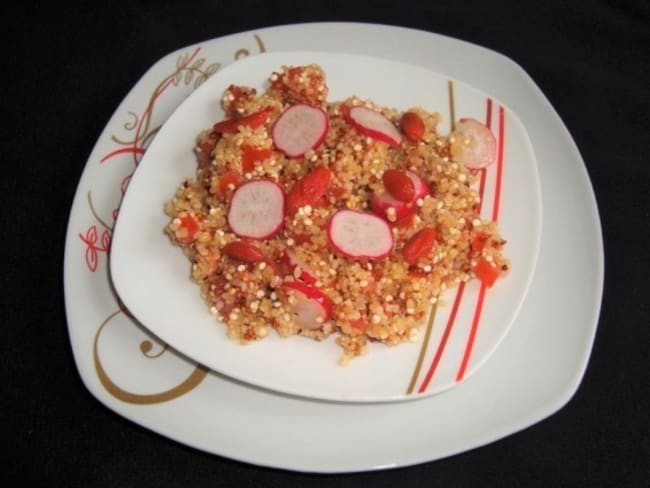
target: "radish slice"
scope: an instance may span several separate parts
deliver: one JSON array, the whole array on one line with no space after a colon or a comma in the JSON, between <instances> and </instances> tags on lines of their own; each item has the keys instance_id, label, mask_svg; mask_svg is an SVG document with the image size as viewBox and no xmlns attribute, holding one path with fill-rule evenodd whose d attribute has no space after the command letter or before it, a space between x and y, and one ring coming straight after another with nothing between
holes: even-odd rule
<instances>
[{"instance_id":1,"label":"radish slice","mask_svg":"<svg viewBox=\"0 0 650 488\"><path fill-rule=\"evenodd\" d=\"M373 194L370 201L372 211L376 215L392 223L398 222L414 214L417 208L415 205L398 200L394 198L387 193L381 195ZM388 217L389 213L394 211L394 219ZM416 195L417 193L417 186L416 188Z\"/></svg>"},{"instance_id":2,"label":"radish slice","mask_svg":"<svg viewBox=\"0 0 650 488\"><path fill-rule=\"evenodd\" d=\"M488 127L475 119L467 118L459 120L450 136L450 151L453 159L471 169L477 169L485 167L493 163L496 157L496 141L494 136Z\"/></svg>"},{"instance_id":3,"label":"radish slice","mask_svg":"<svg viewBox=\"0 0 650 488\"><path fill-rule=\"evenodd\" d=\"M280 186L272 181L264 180L255 180L240 185L235 191L231 199L227 216L228 224L234 233L239 236L255 239L265 239L277 233L283 224L284 216L284 194Z\"/></svg>"},{"instance_id":4,"label":"radish slice","mask_svg":"<svg viewBox=\"0 0 650 488\"><path fill-rule=\"evenodd\" d=\"M296 301L290 305L291 310L294 315L299 326L309 329L318 329L331 318L333 309L333 304L329 297L319 289L301 282L295 281L283 283L289 294L292 294Z\"/></svg>"},{"instance_id":5,"label":"radish slice","mask_svg":"<svg viewBox=\"0 0 650 488\"><path fill-rule=\"evenodd\" d=\"M356 259L361 258L376 260L386 257L391 251L394 244L393 235L390 227L385 220L373 214L350 210L339 210L332 216L329 222L327 231L330 242L337 252L347 257Z\"/></svg>"},{"instance_id":6,"label":"radish slice","mask_svg":"<svg viewBox=\"0 0 650 488\"><path fill-rule=\"evenodd\" d=\"M275 146L290 157L297 157L302 155L310 149L315 149L321 144L325 137L329 126L328 116L322 109L304 104L296 104L288 108L279 116L272 129L272 136Z\"/></svg>"},{"instance_id":7,"label":"radish slice","mask_svg":"<svg viewBox=\"0 0 650 488\"><path fill-rule=\"evenodd\" d=\"M426 182L413 172L408 170L404 171L414 184L415 192L414 200L417 200L419 198L423 198L430 194L430 189Z\"/></svg>"},{"instance_id":8,"label":"radish slice","mask_svg":"<svg viewBox=\"0 0 650 488\"><path fill-rule=\"evenodd\" d=\"M402 134L389 119L380 113L371 109L364 107L352 107L347 113L347 119L353 126L363 134L382 141L394 146L399 145L402 140Z\"/></svg>"},{"instance_id":9,"label":"radish slice","mask_svg":"<svg viewBox=\"0 0 650 488\"><path fill-rule=\"evenodd\" d=\"M288 249L286 251L287 260L291 270L292 275L296 267L299 267L300 271L300 275L296 277L294 274L294 277L300 279L305 282L309 284L313 284L317 281L314 272L310 268L303 260L299 258L295 251Z\"/></svg>"}]
</instances>

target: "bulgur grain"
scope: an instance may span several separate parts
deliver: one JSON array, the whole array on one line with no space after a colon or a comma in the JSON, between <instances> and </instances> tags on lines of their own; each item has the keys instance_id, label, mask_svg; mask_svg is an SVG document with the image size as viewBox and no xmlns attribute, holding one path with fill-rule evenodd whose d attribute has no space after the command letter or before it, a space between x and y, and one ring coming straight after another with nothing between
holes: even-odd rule
<instances>
[{"instance_id":1,"label":"bulgur grain","mask_svg":"<svg viewBox=\"0 0 650 488\"><path fill-rule=\"evenodd\" d=\"M388 345L417 340L419 330L432 304L445 305L438 297L444 290L476 277L473 269L483 261L503 277L511 266L501 252L505 243L494 223L482 220L476 209L480 199L476 189L479 174L448 157L452 139L436 132L441 117L420 107L409 108L421 118L426 128L421 140L393 146L356 130L345 117L350 108L362 106L381 113L399 129L400 112L354 96L339 102L327 102L328 90L322 68L314 64L305 66L286 66L268 76L268 86L262 94L248 87L230 87L220 99L228 119L239 119L268 109L268 120L258 128L239 124L234 132L201 131L196 141L187 141L198 157L197 179L184 181L164 207L170 219L165 231L191 261L191 277L198 285L211 313L227 323L227 336L244 343L265 338L271 326L283 337L299 334L320 340L335 332L343 352L338 363L343 364L365 352L368 341L378 341ZM301 206L294 215L286 215L282 230L273 237L255 243L266 259L256 264L243 263L221 253L224 245L240 239L227 224L229 200L241 182L267 178L278 183L286 194L315 167L326 166L331 174L326 193L316 201ZM331 246L325 229L332 214L341 208L376 212L392 225L395 244L390 256L371 263L339 256ZM322 108L328 114L329 128L322 143L299 157L289 157L275 148L271 131L274 122L285 109L298 102ZM430 192L408 203L409 224L392 204L381 210L373 208L372 196L386 194L381 177L387 169L409 170L419 176ZM332 312L315 314L316 328L309 328L298 322L296 309L299 299L286 284L299 281L321 293L332 305ZM436 228L436 246L412 266L402 258L402 247L417 231L427 226ZM271 149L273 153L244 170L243 152L248 147ZM300 264L291 264L286 249L300 256Z\"/></svg>"}]
</instances>

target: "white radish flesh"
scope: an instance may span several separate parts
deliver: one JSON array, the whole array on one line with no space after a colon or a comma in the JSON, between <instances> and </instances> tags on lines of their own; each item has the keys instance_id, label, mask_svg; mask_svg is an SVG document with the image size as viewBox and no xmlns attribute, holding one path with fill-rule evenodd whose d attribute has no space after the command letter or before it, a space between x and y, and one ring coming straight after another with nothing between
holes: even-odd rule
<instances>
[{"instance_id":1,"label":"white radish flesh","mask_svg":"<svg viewBox=\"0 0 650 488\"><path fill-rule=\"evenodd\" d=\"M290 157L296 157L301 156L310 149L316 149L325 138L329 125L327 114L322 109L304 104L297 104L291 106L282 113L274 124L272 131L272 137L276 147Z\"/></svg>"},{"instance_id":2,"label":"white radish flesh","mask_svg":"<svg viewBox=\"0 0 650 488\"><path fill-rule=\"evenodd\" d=\"M485 125L474 119L467 118L459 120L450 136L450 150L452 159L471 169L479 169L487 166L493 163L496 158L496 140L490 129Z\"/></svg>"},{"instance_id":3,"label":"white radish flesh","mask_svg":"<svg viewBox=\"0 0 650 488\"><path fill-rule=\"evenodd\" d=\"M227 216L228 224L234 233L239 236L255 239L266 239L277 233L282 226L284 218L284 194L280 186L269 180L255 180L243 184L236 189L230 202Z\"/></svg>"},{"instance_id":4,"label":"white radish flesh","mask_svg":"<svg viewBox=\"0 0 650 488\"><path fill-rule=\"evenodd\" d=\"M348 121L363 134L385 142L391 145L399 145L402 140L402 134L389 119L382 114L366 107L353 107L348 112Z\"/></svg>"},{"instance_id":5,"label":"white radish flesh","mask_svg":"<svg viewBox=\"0 0 650 488\"><path fill-rule=\"evenodd\" d=\"M332 302L327 295L318 288L299 282L286 282L284 286L288 293L292 295L295 299L290 302L290 308L295 318L296 322L300 327L310 329L318 329L331 318L333 309Z\"/></svg>"},{"instance_id":6,"label":"white radish flesh","mask_svg":"<svg viewBox=\"0 0 650 488\"><path fill-rule=\"evenodd\" d=\"M356 259L367 259L376 260L384 258L392 251L394 243L393 235L390 227L385 220L373 214L349 210L340 210L330 218L328 229L328 237L335 250L344 256Z\"/></svg>"}]
</instances>

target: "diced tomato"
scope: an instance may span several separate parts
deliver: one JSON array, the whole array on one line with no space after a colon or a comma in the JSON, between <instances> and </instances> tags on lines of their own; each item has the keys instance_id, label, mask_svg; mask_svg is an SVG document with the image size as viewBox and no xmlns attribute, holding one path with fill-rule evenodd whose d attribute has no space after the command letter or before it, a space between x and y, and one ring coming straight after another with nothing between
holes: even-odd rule
<instances>
[{"instance_id":1,"label":"diced tomato","mask_svg":"<svg viewBox=\"0 0 650 488\"><path fill-rule=\"evenodd\" d=\"M233 96L236 99L242 96L244 92L243 89L239 86L232 84L228 87L228 90Z\"/></svg>"},{"instance_id":2,"label":"diced tomato","mask_svg":"<svg viewBox=\"0 0 650 488\"><path fill-rule=\"evenodd\" d=\"M382 278L384 273L383 272L381 269L375 267L372 271L372 276L375 282L380 282Z\"/></svg>"},{"instance_id":3,"label":"diced tomato","mask_svg":"<svg viewBox=\"0 0 650 488\"><path fill-rule=\"evenodd\" d=\"M295 213L299 208L308 205L315 205L327 191L331 173L328 168L321 166L316 168L295 183L287 195L286 202L287 212L291 214Z\"/></svg>"},{"instance_id":4,"label":"diced tomato","mask_svg":"<svg viewBox=\"0 0 650 488\"><path fill-rule=\"evenodd\" d=\"M244 340L249 341L256 339L257 337L255 332L254 327L248 327L244 333L243 338Z\"/></svg>"},{"instance_id":5,"label":"diced tomato","mask_svg":"<svg viewBox=\"0 0 650 488\"><path fill-rule=\"evenodd\" d=\"M425 227L413 235L404 246L402 252L405 261L413 265L417 264L418 260L428 255L434 248L436 241L437 233L435 229L431 227Z\"/></svg>"},{"instance_id":6,"label":"diced tomato","mask_svg":"<svg viewBox=\"0 0 650 488\"><path fill-rule=\"evenodd\" d=\"M309 243L313 240L311 234L305 233L291 233L290 236L295 242L298 245Z\"/></svg>"},{"instance_id":7,"label":"diced tomato","mask_svg":"<svg viewBox=\"0 0 650 488\"><path fill-rule=\"evenodd\" d=\"M182 243L187 244L192 243L199 229L199 224L196 218L191 215L187 214L180 218L180 227L186 231L182 237L177 237L178 241Z\"/></svg>"},{"instance_id":8,"label":"diced tomato","mask_svg":"<svg viewBox=\"0 0 650 488\"><path fill-rule=\"evenodd\" d=\"M412 228L415 224L415 214L411 214L404 218L393 223L393 227L402 228Z\"/></svg>"},{"instance_id":9,"label":"diced tomato","mask_svg":"<svg viewBox=\"0 0 650 488\"><path fill-rule=\"evenodd\" d=\"M471 242L471 248L473 252L480 253L484 249L488 239L488 235L484 233L477 233L473 238Z\"/></svg>"},{"instance_id":10,"label":"diced tomato","mask_svg":"<svg viewBox=\"0 0 650 488\"><path fill-rule=\"evenodd\" d=\"M208 163L212 160L212 152L216 145L216 139L207 139L202 141L198 144L197 159L199 165L204 165Z\"/></svg>"},{"instance_id":11,"label":"diced tomato","mask_svg":"<svg viewBox=\"0 0 650 488\"><path fill-rule=\"evenodd\" d=\"M367 329L368 323L367 318L363 316L358 319L357 319L350 321L350 325L354 328L362 332L363 332Z\"/></svg>"},{"instance_id":12,"label":"diced tomato","mask_svg":"<svg viewBox=\"0 0 650 488\"><path fill-rule=\"evenodd\" d=\"M209 171L212 160L212 154L220 138L220 135L212 131L206 131L201 134L196 148L197 170L197 176L202 185L206 188L210 186L210 171Z\"/></svg>"},{"instance_id":13,"label":"diced tomato","mask_svg":"<svg viewBox=\"0 0 650 488\"><path fill-rule=\"evenodd\" d=\"M294 83L297 82L305 68L301 67L291 67L287 72L288 77L290 82Z\"/></svg>"},{"instance_id":14,"label":"diced tomato","mask_svg":"<svg viewBox=\"0 0 650 488\"><path fill-rule=\"evenodd\" d=\"M218 122L213 126L213 130L217 133L233 133L238 131L240 127L250 127L251 129L255 129L265 124L272 110L270 107L268 107L252 114L236 119L228 119Z\"/></svg>"},{"instance_id":15,"label":"diced tomato","mask_svg":"<svg viewBox=\"0 0 650 488\"><path fill-rule=\"evenodd\" d=\"M266 159L270 157L273 153L272 148L265 148L257 147L249 145L244 145L242 149L243 149L242 160L242 171L245 173L250 173L255 167L258 162Z\"/></svg>"},{"instance_id":16,"label":"diced tomato","mask_svg":"<svg viewBox=\"0 0 650 488\"><path fill-rule=\"evenodd\" d=\"M422 269L418 267L414 266L412 266L411 268L410 266L408 273L410 277L415 278L426 278L428 274Z\"/></svg>"},{"instance_id":17,"label":"diced tomato","mask_svg":"<svg viewBox=\"0 0 650 488\"><path fill-rule=\"evenodd\" d=\"M489 288L492 286L499 277L500 273L498 268L490 263L484 259L480 259L473 271L478 279L485 285Z\"/></svg>"},{"instance_id":18,"label":"diced tomato","mask_svg":"<svg viewBox=\"0 0 650 488\"><path fill-rule=\"evenodd\" d=\"M235 189L242 183L242 177L238 172L234 170L230 170L220 177L218 181L218 186L217 190L220 195L225 197ZM229 186L232 185L232 188Z\"/></svg>"},{"instance_id":19,"label":"diced tomato","mask_svg":"<svg viewBox=\"0 0 650 488\"><path fill-rule=\"evenodd\" d=\"M327 92L319 89L321 86L325 88L322 71L318 70L308 70L303 66L292 67L281 73L276 73L275 81L271 81L270 91L276 91L281 93L284 102L294 103L299 102L311 104L316 104L325 97Z\"/></svg>"},{"instance_id":20,"label":"diced tomato","mask_svg":"<svg viewBox=\"0 0 650 488\"><path fill-rule=\"evenodd\" d=\"M272 269L275 274L279 276L283 276L287 274L285 271L284 266L275 259L272 259L266 258L264 262L266 263L268 268Z\"/></svg>"}]
</instances>

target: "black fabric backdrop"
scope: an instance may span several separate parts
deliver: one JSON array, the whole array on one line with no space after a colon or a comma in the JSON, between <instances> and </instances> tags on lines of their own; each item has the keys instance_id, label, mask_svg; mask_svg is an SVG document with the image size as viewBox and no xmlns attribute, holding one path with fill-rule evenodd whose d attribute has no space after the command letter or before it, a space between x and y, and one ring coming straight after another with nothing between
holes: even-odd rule
<instances>
[{"instance_id":1,"label":"black fabric backdrop","mask_svg":"<svg viewBox=\"0 0 650 488\"><path fill-rule=\"evenodd\" d=\"M650 391L647 371L650 329L648 272L649 213L650 7L645 0L582 2L512 2L494 1L364 2L233 1L151 2L133 0L106 2L90 5L57 3L49 7L29 2L3 3L2 107L3 127L1 195L2 263L1 409L4 450L0 478L7 487L32 481L53 486L397 486L650 486ZM432 463L388 471L347 475L308 475L251 466L198 451L148 431L108 410L85 389L77 372L68 338L62 286L62 271L65 230L75 188L94 143L116 107L140 76L159 58L176 49L211 38L260 27L308 21L364 21L412 27L467 40L496 50L515 60L531 75L562 117L582 153L598 199L605 243L606 277L602 311L592 356L579 390L564 408L544 421L490 445Z\"/></svg>"}]
</instances>

